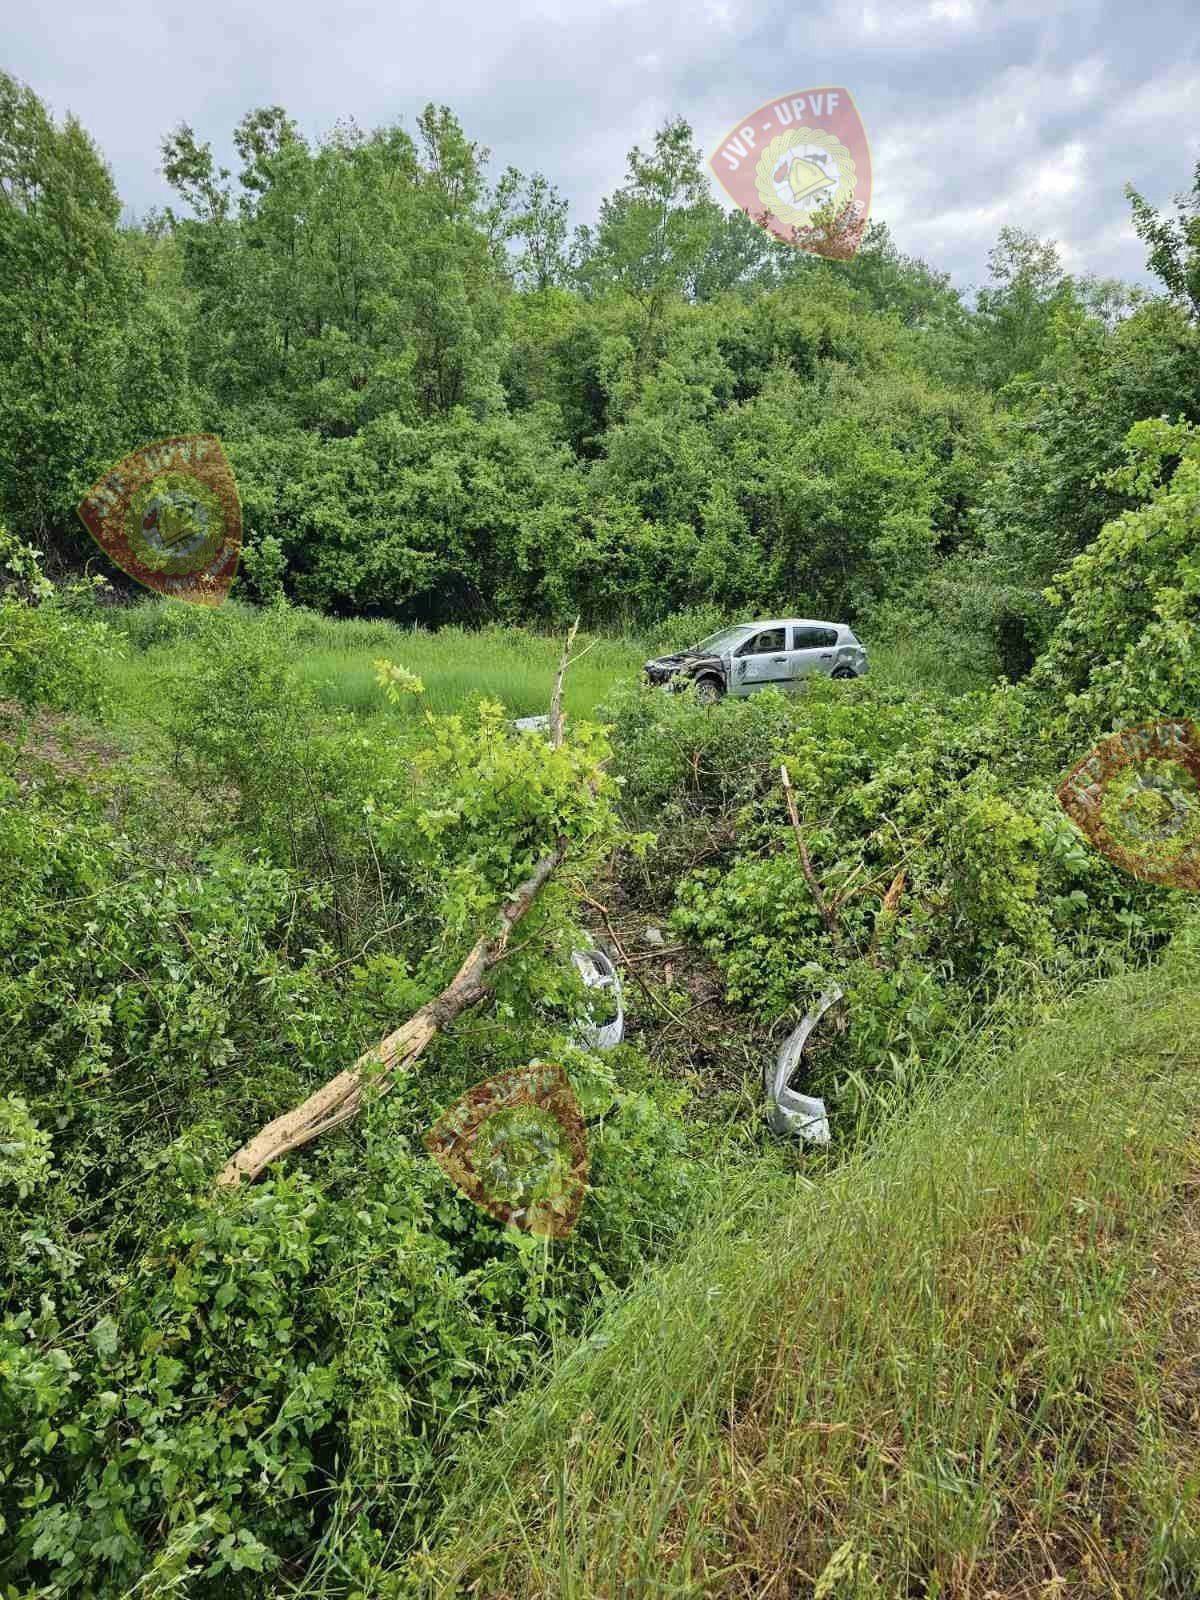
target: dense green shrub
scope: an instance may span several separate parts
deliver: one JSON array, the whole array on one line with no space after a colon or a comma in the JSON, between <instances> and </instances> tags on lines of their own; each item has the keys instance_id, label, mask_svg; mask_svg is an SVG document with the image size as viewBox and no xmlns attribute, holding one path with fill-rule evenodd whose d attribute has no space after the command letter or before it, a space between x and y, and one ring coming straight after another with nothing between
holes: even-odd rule
<instances>
[{"instance_id":1,"label":"dense green shrub","mask_svg":"<svg viewBox=\"0 0 1200 1600\"><path fill-rule=\"evenodd\" d=\"M731 619L727 611L711 603L706 605L692 606L666 616L647 636L647 648L652 654L661 655L688 648L730 623Z\"/></svg>"},{"instance_id":2,"label":"dense green shrub","mask_svg":"<svg viewBox=\"0 0 1200 1600\"><path fill-rule=\"evenodd\" d=\"M297 616L286 609L201 615L154 605L132 634L203 645L170 695L176 771L130 778L117 802L102 774L0 776L0 1006L10 1072L0 1104L0 1275L0 1424L13 1447L0 1468L0 1583L40 1592L124 1593L136 1582L208 1595L267 1594L322 1559L365 1571L398 1525L411 1532L431 1510L424 1480L515 1385L546 1341L582 1324L595 1298L613 1294L685 1229L708 1184L682 1117L684 1098L628 1046L600 1060L572 1044L569 1031L586 1000L568 956L579 940L573 894L554 883L543 893L498 972L495 1007L435 1042L418 1071L369 1104L361 1121L242 1193L213 1195L215 1170L251 1131L330 1077L441 987L541 852L565 836L574 870L588 874L619 835L603 770L604 735L579 723L562 749L507 733L499 707L418 722L401 737L317 717L290 677ZM450 1187L418 1140L450 1101L486 1076L537 1057L564 1062L591 1120L589 1200L576 1234L554 1250L496 1226Z\"/></svg>"},{"instance_id":3,"label":"dense green shrub","mask_svg":"<svg viewBox=\"0 0 1200 1600\"><path fill-rule=\"evenodd\" d=\"M1085 749L1103 732L1160 715L1191 715L1200 704L1200 654L1196 644L1200 618L1200 428L1151 419L1130 429L1126 465L1113 474L1113 482L1144 503L1106 524L1093 544L1077 557L1048 596L1062 616L1050 645L1031 677L1031 687L1055 722L1065 757L1070 739Z\"/></svg>"},{"instance_id":4,"label":"dense green shrub","mask_svg":"<svg viewBox=\"0 0 1200 1600\"><path fill-rule=\"evenodd\" d=\"M753 795L768 773L773 755L786 731L803 715L798 702L770 689L744 700L725 699L710 707L700 702L690 690L675 694L641 681L618 686L609 697L603 713L613 719L624 800L634 816L647 821L693 812L724 812Z\"/></svg>"},{"instance_id":5,"label":"dense green shrub","mask_svg":"<svg viewBox=\"0 0 1200 1600\"><path fill-rule=\"evenodd\" d=\"M1040 635L1052 628L1054 616L1040 592L1130 504L1125 484L1112 473L1122 465L1129 428L1142 419L1166 417L1200 421L1200 328L1178 305L1152 298L1107 325L1078 307L1055 318L1053 354L1040 377L1013 395L1015 413L1004 425L1004 450L989 478L980 486L978 523L988 551L984 569L993 581L1010 589Z\"/></svg>"},{"instance_id":6,"label":"dense green shrub","mask_svg":"<svg viewBox=\"0 0 1200 1600\"><path fill-rule=\"evenodd\" d=\"M93 604L95 586L81 581L57 589L42 576L39 557L34 547L20 545L0 523L0 698L12 699L27 713L40 707L98 713L105 707L111 690L110 667L119 650L119 644Z\"/></svg>"},{"instance_id":7,"label":"dense green shrub","mask_svg":"<svg viewBox=\"0 0 1200 1600\"><path fill-rule=\"evenodd\" d=\"M26 1103L19 1095L0 1096L0 1187L16 1188L18 1199L25 1199L47 1176L50 1169L50 1137L30 1116Z\"/></svg>"},{"instance_id":8,"label":"dense green shrub","mask_svg":"<svg viewBox=\"0 0 1200 1600\"><path fill-rule=\"evenodd\" d=\"M488 898L521 876L536 837L527 827L502 851L498 812L479 827L451 827L441 787L474 759L479 804L496 807L503 746L522 807L542 788L549 828L572 826L561 797L580 786L568 755L540 781L538 741L503 740L457 723L443 730L422 770L413 809L387 813L405 850L421 847L442 894L444 937L427 950L421 925L346 962L326 935L313 882L236 845L159 857L112 819L86 786L47 775L23 793L5 778L0 799L0 995L12 1092L0 1106L0 1178L9 1188L0 1240L6 1289L0 1352L0 1416L13 1449L0 1472L0 1574L9 1583L116 1595L138 1579L189 1584L197 1594L265 1593L300 1569L350 1481L364 1518L361 1536L424 1513L420 1484L432 1461L514 1384L550 1331L577 1325L594 1295L612 1292L684 1225L703 1185L680 1120L681 1094L664 1086L629 1048L603 1061L569 1048L561 1029L582 997L569 965L569 900L552 894L530 922L535 947L514 952L499 995L498 1028L468 1029L432 1050L425 1070L370 1107L362 1124L244 1194L211 1196L214 1169L244 1135L343 1065L445 979ZM566 1062L587 1103L604 1114L591 1134L591 1195L577 1236L554 1252L498 1228L447 1185L416 1137L471 1082L538 1054Z\"/></svg>"},{"instance_id":9,"label":"dense green shrub","mask_svg":"<svg viewBox=\"0 0 1200 1600\"><path fill-rule=\"evenodd\" d=\"M632 682L611 692L612 732L573 719L566 747L511 735L496 704L445 717L383 713L366 724L324 714L299 682L298 657L332 640L328 621L286 606L201 612L155 603L119 613L112 626L149 671L179 652L162 685L175 760L170 772L127 773L119 798L101 775L4 777L0 801L0 1009L13 1068L0 1107L0 1178L9 1197L0 1229L6 1300L0 1317L0 1422L18 1446L0 1472L0 1580L23 1591L123 1593L136 1581L208 1595L265 1595L302 1579L377 1593L390 1539L410 1543L432 1514L431 1475L523 1380L533 1358L683 1237L715 1180L707 1136L686 1123L683 1092L633 1047L590 1057L567 1034L584 998L568 957L578 938L573 882L550 884L498 970L495 1003L437 1040L419 1070L368 1103L363 1117L242 1192L214 1197L212 1174L247 1134L341 1068L444 984L505 895L564 834L572 843L570 876L592 881L611 851L660 843L644 860L652 893L674 901L673 929L713 958L750 1031L782 1026L833 977L847 991L846 1032L831 1030L811 1069L843 1132L894 1084L910 1085L991 1007L1017 1008L1045 982L1157 946L1178 919L1181 897L1133 884L1087 848L1053 801L1057 743L1033 692L911 695L874 678L706 706ZM591 1188L578 1230L554 1249L500 1230L444 1181L418 1140L446 1105L480 1079L535 1058L563 1061L590 1117ZM804 879L777 778L788 763L806 844L840 929L831 940ZM887 910L881 902L903 866L905 885Z\"/></svg>"},{"instance_id":10,"label":"dense green shrub","mask_svg":"<svg viewBox=\"0 0 1200 1600\"><path fill-rule=\"evenodd\" d=\"M867 680L850 686L821 682L792 702L767 694L705 710L680 697L629 696L621 708L624 757L643 777L625 792L680 822L682 837L670 859L679 871L672 925L677 933L700 944L722 969L730 1001L766 1021L802 1010L832 979L846 989L849 1030L834 1056L843 1074L913 1071L971 1016L1004 995L1010 1000L1124 949L1148 954L1179 920L1183 895L1164 895L1124 877L1087 848L1054 802L1053 746L1020 693L1005 689L942 703L907 700ZM779 782L779 762L788 763L807 851L838 928L832 937L805 880ZM696 778L712 769L719 781L706 797Z\"/></svg>"}]
</instances>

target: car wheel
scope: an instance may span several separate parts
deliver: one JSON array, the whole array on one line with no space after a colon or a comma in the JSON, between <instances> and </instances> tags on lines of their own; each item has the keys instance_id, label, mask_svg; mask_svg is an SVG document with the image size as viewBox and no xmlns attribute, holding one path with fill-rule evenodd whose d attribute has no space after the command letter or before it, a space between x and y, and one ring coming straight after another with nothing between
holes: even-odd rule
<instances>
[{"instance_id":1,"label":"car wheel","mask_svg":"<svg viewBox=\"0 0 1200 1600\"><path fill-rule=\"evenodd\" d=\"M853 668L844 665L836 668L832 674L832 678L842 680L855 678L857 675Z\"/></svg>"},{"instance_id":2,"label":"car wheel","mask_svg":"<svg viewBox=\"0 0 1200 1600\"><path fill-rule=\"evenodd\" d=\"M702 704L715 704L724 694L724 687L716 677L710 676L702 676L696 682L696 695Z\"/></svg>"}]
</instances>

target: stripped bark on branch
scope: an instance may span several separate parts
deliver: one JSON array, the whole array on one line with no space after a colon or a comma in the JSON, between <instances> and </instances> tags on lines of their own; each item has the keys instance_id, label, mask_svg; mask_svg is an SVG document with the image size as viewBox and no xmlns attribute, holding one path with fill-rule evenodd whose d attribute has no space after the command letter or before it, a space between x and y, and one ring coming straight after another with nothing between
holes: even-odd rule
<instances>
[{"instance_id":1,"label":"stripped bark on branch","mask_svg":"<svg viewBox=\"0 0 1200 1600\"><path fill-rule=\"evenodd\" d=\"M782 785L795 838L802 872L823 922L835 946L840 943L840 928L835 912L827 903L816 875L802 833L790 778L786 765L781 765L780 769Z\"/></svg>"},{"instance_id":2,"label":"stripped bark on branch","mask_svg":"<svg viewBox=\"0 0 1200 1600\"><path fill-rule=\"evenodd\" d=\"M551 746L558 747L563 743L563 730L562 691L567 670L570 664L570 652L579 627L580 618L578 614L569 631L557 672L550 704L549 723Z\"/></svg>"}]
</instances>

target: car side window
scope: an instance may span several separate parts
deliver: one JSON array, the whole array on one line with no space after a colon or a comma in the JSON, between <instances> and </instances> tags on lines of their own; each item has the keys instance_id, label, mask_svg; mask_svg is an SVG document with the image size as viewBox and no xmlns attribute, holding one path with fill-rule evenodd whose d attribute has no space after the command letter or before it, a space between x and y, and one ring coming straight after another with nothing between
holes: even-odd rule
<instances>
[{"instance_id":1,"label":"car side window","mask_svg":"<svg viewBox=\"0 0 1200 1600\"><path fill-rule=\"evenodd\" d=\"M736 652L738 657L742 657L781 651L785 650L785 631L782 627L763 631L749 640Z\"/></svg>"},{"instance_id":2,"label":"car side window","mask_svg":"<svg viewBox=\"0 0 1200 1600\"><path fill-rule=\"evenodd\" d=\"M838 636L835 629L808 626L793 628L793 649L798 650L805 649L828 648L836 644Z\"/></svg>"}]
</instances>

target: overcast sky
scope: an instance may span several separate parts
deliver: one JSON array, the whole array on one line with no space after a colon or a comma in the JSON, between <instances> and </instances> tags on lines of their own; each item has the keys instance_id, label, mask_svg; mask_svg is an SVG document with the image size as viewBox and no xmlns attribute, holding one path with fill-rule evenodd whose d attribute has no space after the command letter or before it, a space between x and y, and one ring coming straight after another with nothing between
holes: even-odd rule
<instances>
[{"instance_id":1,"label":"overcast sky","mask_svg":"<svg viewBox=\"0 0 1200 1600\"><path fill-rule=\"evenodd\" d=\"M988 250L1005 222L1058 239L1068 269L1144 280L1143 250L1130 228L1122 186L1130 180L1160 207L1186 187L1200 152L1200 0L809 0L421 0L254 0L244 7L229 0L40 0L10 12L1 60L59 112L75 111L107 156L126 204L137 213L170 197L157 170L161 135L183 119L229 159L231 129L246 109L279 102L314 137L348 114L366 128L397 119L409 127L426 101L448 102L471 137L491 147L493 166L545 171L571 202L573 223L593 220L601 196L622 181L627 150L673 114L687 117L706 156L739 118L766 100L825 83L849 87L867 127L876 172L872 215L888 222L900 247L953 274L962 287L985 281Z\"/></svg>"}]
</instances>

